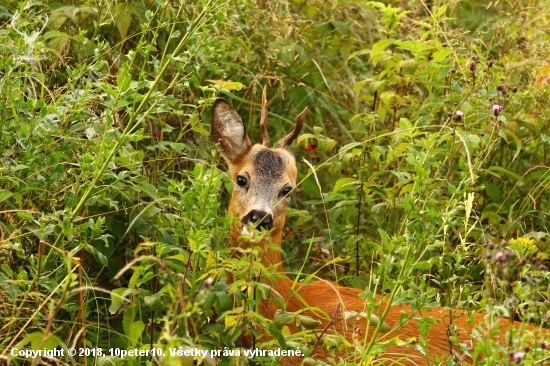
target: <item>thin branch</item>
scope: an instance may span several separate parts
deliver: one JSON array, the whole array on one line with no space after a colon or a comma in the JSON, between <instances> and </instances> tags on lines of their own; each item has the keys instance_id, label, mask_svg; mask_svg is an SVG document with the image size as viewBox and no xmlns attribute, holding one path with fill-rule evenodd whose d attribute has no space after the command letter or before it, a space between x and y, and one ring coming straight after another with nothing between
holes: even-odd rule
<instances>
[{"instance_id":1,"label":"thin branch","mask_svg":"<svg viewBox=\"0 0 550 366\"><path fill-rule=\"evenodd\" d=\"M316 348L320 342L322 338L322 337L326 332L327 331L329 326L333 325L335 322L335 318L341 305L341 304L342 303L338 302L337 306L330 320L327 324L323 329L321 333L317 338L317 340L312 350L311 354L313 355Z\"/></svg>"}]
</instances>

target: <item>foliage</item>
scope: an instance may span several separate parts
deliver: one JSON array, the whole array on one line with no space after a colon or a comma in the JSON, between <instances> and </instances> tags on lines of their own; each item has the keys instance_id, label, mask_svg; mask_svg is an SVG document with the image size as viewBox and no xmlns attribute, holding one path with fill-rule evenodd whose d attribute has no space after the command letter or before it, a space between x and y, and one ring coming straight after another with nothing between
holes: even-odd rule
<instances>
[{"instance_id":1,"label":"foliage","mask_svg":"<svg viewBox=\"0 0 550 366\"><path fill-rule=\"evenodd\" d=\"M230 257L226 246L230 220L224 215L230 185L208 136L210 107L216 95L225 95L240 112L251 135L258 136L260 89L268 85L270 108L268 127L272 136L282 136L305 106L312 108L303 135L298 139L297 160L304 158L285 237L286 264L290 273L314 273L365 289L366 299L375 292L387 294L395 304L408 303L416 309L439 305L519 319L549 326L548 273L550 222L549 118L547 109L550 75L546 2L531 0L485 4L473 1L274 1L120 2L34 2L0 4L0 119L0 300L0 359L23 365L26 359L9 355L13 347L163 350L147 357L122 357L94 352L61 360L77 364L173 364L181 360L168 350L228 350L214 359L197 357L198 362L227 364L248 361L229 354L237 348L240 336L265 325L275 337L262 347L297 346L309 339L285 339L282 328L247 308L257 302L248 289L266 297L269 290L255 279L260 270L256 250L239 259ZM462 345L463 352L478 355L487 366L516 355L527 365L550 358L543 344L527 344L519 333L508 349L495 349L488 334L479 331L479 345ZM380 354L385 346L372 341L361 344L351 362ZM400 340L423 348L428 340L423 333L419 340ZM276 358L256 357L255 362L269 364ZM228 272L237 280L228 285Z\"/></svg>"}]
</instances>

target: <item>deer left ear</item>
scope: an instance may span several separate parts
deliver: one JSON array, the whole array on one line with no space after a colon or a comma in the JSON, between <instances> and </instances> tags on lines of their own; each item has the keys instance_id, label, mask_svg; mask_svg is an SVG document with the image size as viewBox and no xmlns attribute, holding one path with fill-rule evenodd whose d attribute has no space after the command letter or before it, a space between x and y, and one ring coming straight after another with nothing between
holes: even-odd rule
<instances>
[{"instance_id":1,"label":"deer left ear","mask_svg":"<svg viewBox=\"0 0 550 366\"><path fill-rule=\"evenodd\" d=\"M234 162L248 152L251 146L250 140L246 134L244 125L240 117L226 100L222 98L218 98L213 104L212 120L211 135L215 142L219 142L221 147L222 156L229 162Z\"/></svg>"}]
</instances>

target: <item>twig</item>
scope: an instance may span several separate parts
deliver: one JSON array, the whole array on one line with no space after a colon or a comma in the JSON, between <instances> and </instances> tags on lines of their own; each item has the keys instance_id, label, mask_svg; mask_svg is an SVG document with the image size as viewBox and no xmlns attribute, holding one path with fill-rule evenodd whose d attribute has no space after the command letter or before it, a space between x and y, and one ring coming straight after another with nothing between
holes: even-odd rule
<instances>
[{"instance_id":1,"label":"twig","mask_svg":"<svg viewBox=\"0 0 550 366\"><path fill-rule=\"evenodd\" d=\"M338 311L341 305L341 303L339 302L329 322L324 328L320 335L317 338L317 340L312 350L311 354L313 354L316 348L320 342L322 337L326 332L329 326L330 326L335 323L335 318ZM325 353L326 355L326 350Z\"/></svg>"}]
</instances>

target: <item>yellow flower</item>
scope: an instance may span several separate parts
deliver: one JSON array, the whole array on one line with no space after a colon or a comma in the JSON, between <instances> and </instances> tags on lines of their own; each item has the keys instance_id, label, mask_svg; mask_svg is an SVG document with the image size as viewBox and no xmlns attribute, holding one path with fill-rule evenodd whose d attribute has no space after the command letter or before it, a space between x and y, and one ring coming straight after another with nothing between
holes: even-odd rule
<instances>
[{"instance_id":1,"label":"yellow flower","mask_svg":"<svg viewBox=\"0 0 550 366\"><path fill-rule=\"evenodd\" d=\"M511 248L518 253L520 257L527 258L531 257L533 255L538 252L538 248L535 243L535 240L531 238L519 238L515 239L510 239L509 243Z\"/></svg>"}]
</instances>

